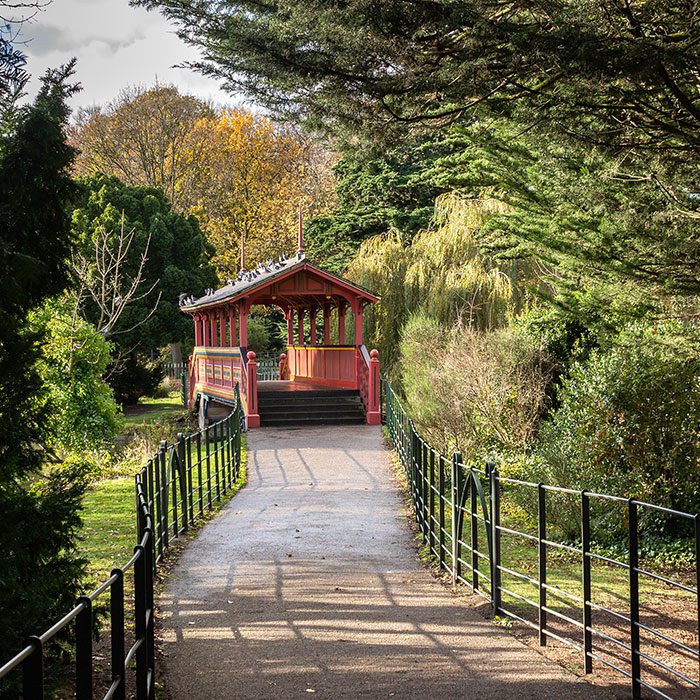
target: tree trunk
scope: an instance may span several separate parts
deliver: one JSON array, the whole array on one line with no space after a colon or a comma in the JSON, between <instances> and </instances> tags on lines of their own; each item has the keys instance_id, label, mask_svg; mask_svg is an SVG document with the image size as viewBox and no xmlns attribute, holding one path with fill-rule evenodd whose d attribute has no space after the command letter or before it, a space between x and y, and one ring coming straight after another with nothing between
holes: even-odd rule
<instances>
[{"instance_id":1,"label":"tree trunk","mask_svg":"<svg viewBox=\"0 0 700 700\"><path fill-rule=\"evenodd\" d=\"M182 363L182 343L174 343L169 345L172 361L176 365Z\"/></svg>"}]
</instances>

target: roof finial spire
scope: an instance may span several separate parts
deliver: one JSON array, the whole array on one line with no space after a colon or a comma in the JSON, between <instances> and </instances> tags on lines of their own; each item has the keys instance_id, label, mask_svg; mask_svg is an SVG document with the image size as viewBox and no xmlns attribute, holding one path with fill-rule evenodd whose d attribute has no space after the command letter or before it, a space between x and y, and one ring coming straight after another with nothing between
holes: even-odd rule
<instances>
[{"instance_id":1,"label":"roof finial spire","mask_svg":"<svg viewBox=\"0 0 700 700\"><path fill-rule=\"evenodd\" d=\"M302 207L303 206L299 205L298 210L298 246L297 257L299 258L303 257L304 253L303 238L303 216Z\"/></svg>"}]
</instances>

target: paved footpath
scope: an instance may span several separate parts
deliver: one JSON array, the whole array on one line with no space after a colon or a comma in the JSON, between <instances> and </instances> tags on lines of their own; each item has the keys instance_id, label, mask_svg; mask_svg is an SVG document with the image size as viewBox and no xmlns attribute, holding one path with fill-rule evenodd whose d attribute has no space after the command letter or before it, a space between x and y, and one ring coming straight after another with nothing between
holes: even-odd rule
<instances>
[{"instance_id":1,"label":"paved footpath","mask_svg":"<svg viewBox=\"0 0 700 700\"><path fill-rule=\"evenodd\" d=\"M160 603L166 686L173 700L322 698L343 700L386 698L427 700L579 698L610 699L608 693L573 676L500 630L439 584L419 562L379 427L352 426L291 429L264 428L249 433L249 483L188 546L168 582Z\"/></svg>"}]
</instances>

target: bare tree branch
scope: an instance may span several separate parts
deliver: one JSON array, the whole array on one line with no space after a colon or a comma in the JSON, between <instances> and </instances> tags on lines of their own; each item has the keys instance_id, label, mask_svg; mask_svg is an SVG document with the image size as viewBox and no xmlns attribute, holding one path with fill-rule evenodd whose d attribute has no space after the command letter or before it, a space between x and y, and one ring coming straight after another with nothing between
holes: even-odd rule
<instances>
[{"instance_id":1,"label":"bare tree branch","mask_svg":"<svg viewBox=\"0 0 700 700\"><path fill-rule=\"evenodd\" d=\"M71 263L72 270L79 283L79 299L90 298L99 310L99 316L96 325L97 329L103 336L108 337L131 332L150 319L157 309L163 292L158 292L154 305L148 313L128 328L116 330L119 321L128 306L149 296L158 286L160 279L155 280L149 287L144 278L151 240L150 234L141 255L136 273L131 278L123 272L134 243L135 229L125 230L125 217L122 212L121 224L116 239L112 231L100 227L95 237L94 258L90 259L82 253L78 253L73 256Z\"/></svg>"}]
</instances>

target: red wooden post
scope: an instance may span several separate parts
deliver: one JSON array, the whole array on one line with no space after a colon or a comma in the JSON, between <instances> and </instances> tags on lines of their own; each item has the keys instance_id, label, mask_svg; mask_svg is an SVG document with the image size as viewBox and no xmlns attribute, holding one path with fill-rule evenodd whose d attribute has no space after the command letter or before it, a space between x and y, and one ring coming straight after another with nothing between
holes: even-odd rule
<instances>
[{"instance_id":1,"label":"red wooden post","mask_svg":"<svg viewBox=\"0 0 700 700\"><path fill-rule=\"evenodd\" d=\"M323 332L323 344L326 346L330 345L330 304L324 304L323 309L323 321L324 325Z\"/></svg>"},{"instance_id":2,"label":"red wooden post","mask_svg":"<svg viewBox=\"0 0 700 700\"><path fill-rule=\"evenodd\" d=\"M240 347L247 348L248 344L248 326L247 322L248 318L248 309L245 301L241 301L239 304L239 343Z\"/></svg>"},{"instance_id":3,"label":"red wooden post","mask_svg":"<svg viewBox=\"0 0 700 700\"><path fill-rule=\"evenodd\" d=\"M338 306L338 341L339 345L345 345L346 340L345 335L345 320L346 310L344 302L340 302Z\"/></svg>"},{"instance_id":4,"label":"red wooden post","mask_svg":"<svg viewBox=\"0 0 700 700\"><path fill-rule=\"evenodd\" d=\"M201 346L202 343L201 338L201 331L200 314L193 314L194 329L195 341L195 346Z\"/></svg>"},{"instance_id":5,"label":"red wooden post","mask_svg":"<svg viewBox=\"0 0 700 700\"><path fill-rule=\"evenodd\" d=\"M315 307L311 307L310 312L310 345L317 345L317 333L316 322L317 310Z\"/></svg>"},{"instance_id":6,"label":"red wooden post","mask_svg":"<svg viewBox=\"0 0 700 700\"><path fill-rule=\"evenodd\" d=\"M203 336L202 338L204 347L207 347L211 345L210 340L210 329L209 316L207 312L202 314L202 326Z\"/></svg>"},{"instance_id":7,"label":"red wooden post","mask_svg":"<svg viewBox=\"0 0 700 700\"><path fill-rule=\"evenodd\" d=\"M355 320L355 345L359 347L363 344L363 308L361 300L358 299L354 305L353 311Z\"/></svg>"},{"instance_id":8,"label":"red wooden post","mask_svg":"<svg viewBox=\"0 0 700 700\"><path fill-rule=\"evenodd\" d=\"M285 353L281 353L279 363L280 380L283 380L287 378L287 371L286 360L287 356Z\"/></svg>"},{"instance_id":9,"label":"red wooden post","mask_svg":"<svg viewBox=\"0 0 700 700\"><path fill-rule=\"evenodd\" d=\"M226 318L225 313L223 307L219 311L219 345L222 347L226 347L227 344L226 339Z\"/></svg>"},{"instance_id":10,"label":"red wooden post","mask_svg":"<svg viewBox=\"0 0 700 700\"><path fill-rule=\"evenodd\" d=\"M286 310L285 314L287 322L287 344L290 346L294 344L294 311L292 307L290 307Z\"/></svg>"},{"instance_id":11,"label":"red wooden post","mask_svg":"<svg viewBox=\"0 0 700 700\"><path fill-rule=\"evenodd\" d=\"M248 414L246 417L246 423L248 428L255 428L260 426L260 417L258 411L257 382L257 365L255 361L256 355L252 350L247 353L248 362L247 365L247 400Z\"/></svg>"},{"instance_id":12,"label":"red wooden post","mask_svg":"<svg viewBox=\"0 0 700 700\"><path fill-rule=\"evenodd\" d=\"M237 339L235 310L232 304L228 309L229 325L230 343L230 347L236 347L238 344Z\"/></svg>"},{"instance_id":13,"label":"red wooden post","mask_svg":"<svg viewBox=\"0 0 700 700\"><path fill-rule=\"evenodd\" d=\"M368 383L368 405L366 418L369 425L379 425L381 422L380 399L380 365L378 357L379 352L375 349L371 349L370 354L369 374Z\"/></svg>"},{"instance_id":14,"label":"red wooden post","mask_svg":"<svg viewBox=\"0 0 700 700\"><path fill-rule=\"evenodd\" d=\"M305 342L304 336L305 334L304 322L305 316L305 309L301 308L298 311L298 345L303 346Z\"/></svg>"},{"instance_id":15,"label":"red wooden post","mask_svg":"<svg viewBox=\"0 0 700 700\"><path fill-rule=\"evenodd\" d=\"M210 345L215 347L218 346L217 333L217 318L216 313L212 311L209 316L210 316Z\"/></svg>"}]
</instances>

